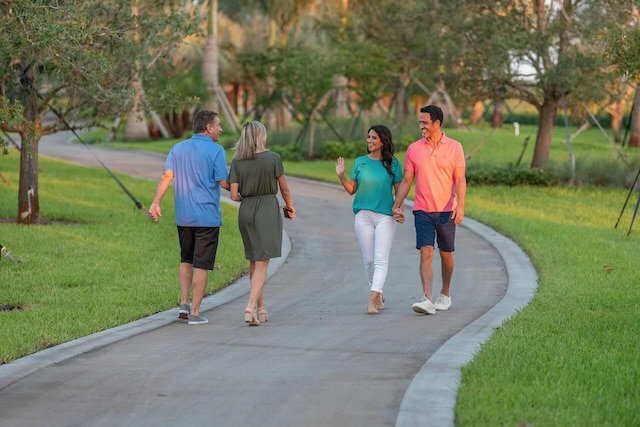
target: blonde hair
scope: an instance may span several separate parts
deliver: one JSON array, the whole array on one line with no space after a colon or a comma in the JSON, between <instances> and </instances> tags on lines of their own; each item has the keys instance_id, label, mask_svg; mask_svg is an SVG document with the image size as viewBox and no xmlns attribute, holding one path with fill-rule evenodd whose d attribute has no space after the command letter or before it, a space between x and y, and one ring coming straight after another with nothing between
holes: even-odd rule
<instances>
[{"instance_id":1,"label":"blonde hair","mask_svg":"<svg viewBox=\"0 0 640 427\"><path fill-rule=\"evenodd\" d=\"M243 125L240 138L236 143L234 149L236 151L235 155L235 159L240 160L254 159L257 150L266 150L265 146L267 137L266 127L260 121L251 121Z\"/></svg>"}]
</instances>

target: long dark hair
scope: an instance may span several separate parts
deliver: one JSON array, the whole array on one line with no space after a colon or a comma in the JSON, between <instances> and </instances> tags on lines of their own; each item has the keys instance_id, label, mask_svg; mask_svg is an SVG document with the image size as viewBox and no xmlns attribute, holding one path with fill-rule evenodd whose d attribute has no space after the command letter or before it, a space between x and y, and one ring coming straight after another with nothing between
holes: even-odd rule
<instances>
[{"instance_id":1,"label":"long dark hair","mask_svg":"<svg viewBox=\"0 0 640 427\"><path fill-rule=\"evenodd\" d=\"M394 156L395 148L392 139L392 135L390 129L384 125L372 125L367 133L372 130L376 132L380 139L382 143L382 151L381 149L382 158L381 160L385 168L391 176L395 176L391 167Z\"/></svg>"}]
</instances>

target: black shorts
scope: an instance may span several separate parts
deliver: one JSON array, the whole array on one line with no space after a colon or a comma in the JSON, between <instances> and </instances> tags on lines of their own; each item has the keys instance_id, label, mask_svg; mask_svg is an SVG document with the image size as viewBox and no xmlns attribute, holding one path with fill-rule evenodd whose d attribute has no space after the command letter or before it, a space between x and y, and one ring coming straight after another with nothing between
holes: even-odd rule
<instances>
[{"instance_id":1,"label":"black shorts","mask_svg":"<svg viewBox=\"0 0 640 427\"><path fill-rule=\"evenodd\" d=\"M213 270L217 253L219 233L220 227L187 227L177 226L181 251L181 262L192 264L194 268Z\"/></svg>"}]
</instances>

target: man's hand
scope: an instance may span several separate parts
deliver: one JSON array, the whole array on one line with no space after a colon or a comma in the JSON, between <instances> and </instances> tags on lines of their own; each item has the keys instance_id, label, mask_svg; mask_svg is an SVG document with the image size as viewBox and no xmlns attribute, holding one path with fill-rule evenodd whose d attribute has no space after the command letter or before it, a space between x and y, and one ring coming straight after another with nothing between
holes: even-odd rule
<instances>
[{"instance_id":1,"label":"man's hand","mask_svg":"<svg viewBox=\"0 0 640 427\"><path fill-rule=\"evenodd\" d=\"M458 225L463 221L464 217L464 208L458 205L453 211L452 214L452 218L454 221L456 225Z\"/></svg>"},{"instance_id":2,"label":"man's hand","mask_svg":"<svg viewBox=\"0 0 640 427\"><path fill-rule=\"evenodd\" d=\"M160 206L156 203L152 203L149 208L149 213L153 221L157 222L159 217L163 216L162 215Z\"/></svg>"}]
</instances>

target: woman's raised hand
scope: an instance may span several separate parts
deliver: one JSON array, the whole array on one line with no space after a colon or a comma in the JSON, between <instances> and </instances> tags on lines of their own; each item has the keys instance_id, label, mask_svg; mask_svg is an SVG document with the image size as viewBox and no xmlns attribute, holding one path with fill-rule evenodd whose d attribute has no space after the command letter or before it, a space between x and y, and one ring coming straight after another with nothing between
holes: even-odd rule
<instances>
[{"instance_id":1,"label":"woman's raised hand","mask_svg":"<svg viewBox=\"0 0 640 427\"><path fill-rule=\"evenodd\" d=\"M342 157L338 157L336 161L335 169L338 176L344 175L345 167L344 162L344 158Z\"/></svg>"}]
</instances>

